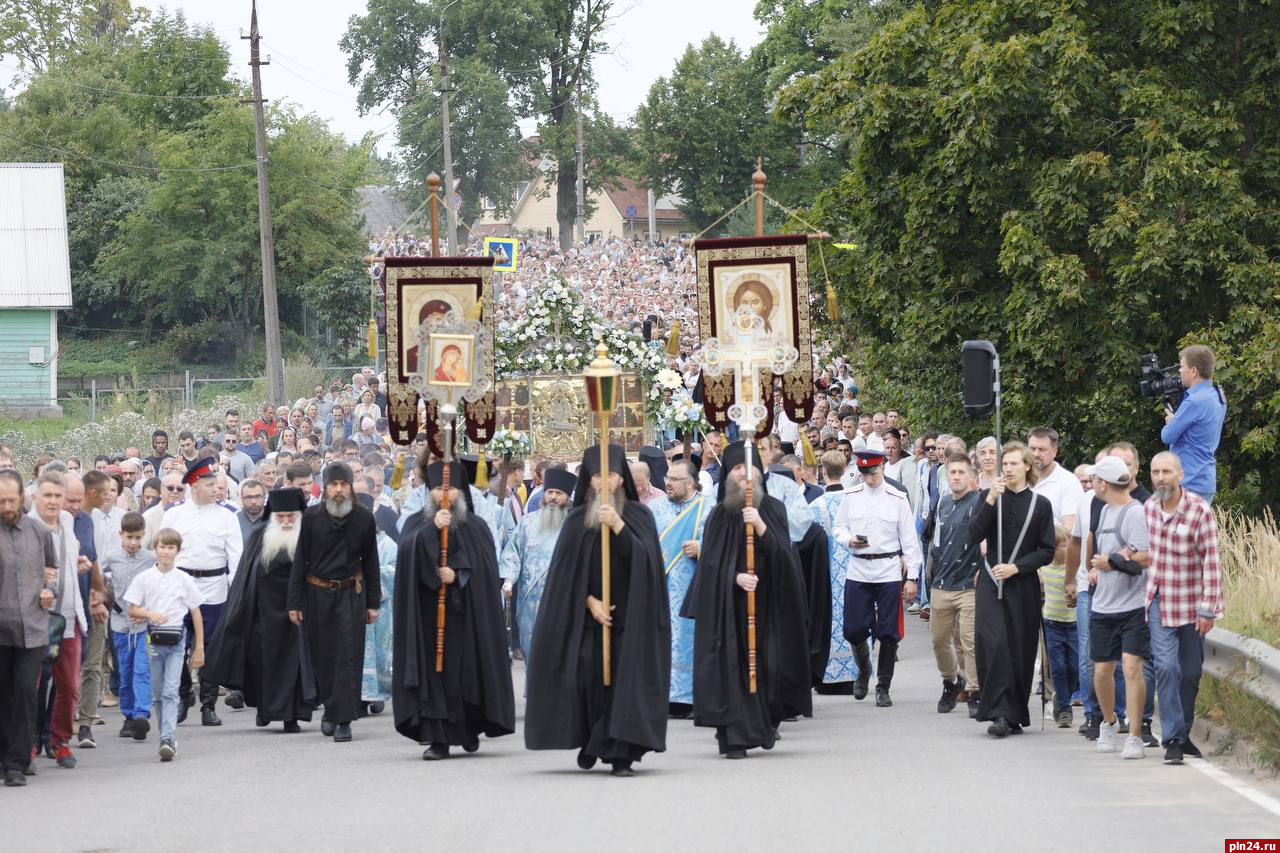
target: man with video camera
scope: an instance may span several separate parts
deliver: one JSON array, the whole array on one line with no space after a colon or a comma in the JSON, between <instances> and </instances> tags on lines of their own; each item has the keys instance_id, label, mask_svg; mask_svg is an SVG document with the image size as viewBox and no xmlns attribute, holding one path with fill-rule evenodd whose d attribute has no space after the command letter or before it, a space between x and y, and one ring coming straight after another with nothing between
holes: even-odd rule
<instances>
[{"instance_id":1,"label":"man with video camera","mask_svg":"<svg viewBox=\"0 0 1280 853\"><path fill-rule=\"evenodd\" d=\"M1181 349L1179 375L1186 390L1175 412L1167 407L1166 424L1161 433L1161 440L1181 459L1184 472L1182 487L1211 503L1216 492L1216 463L1214 455L1219 444L1227 407L1222 391L1211 380L1216 364L1215 354L1208 346L1193 345Z\"/></svg>"}]
</instances>

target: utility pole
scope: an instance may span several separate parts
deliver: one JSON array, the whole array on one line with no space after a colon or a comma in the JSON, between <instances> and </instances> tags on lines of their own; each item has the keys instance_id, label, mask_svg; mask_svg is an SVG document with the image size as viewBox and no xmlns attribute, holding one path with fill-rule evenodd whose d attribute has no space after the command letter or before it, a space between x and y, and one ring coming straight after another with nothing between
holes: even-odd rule
<instances>
[{"instance_id":1,"label":"utility pole","mask_svg":"<svg viewBox=\"0 0 1280 853\"><path fill-rule=\"evenodd\" d=\"M576 181L576 206L575 241L581 244L585 242L585 188L584 165L584 143L581 104L581 84L579 80L575 102L576 122L577 176Z\"/></svg>"},{"instance_id":2,"label":"utility pole","mask_svg":"<svg viewBox=\"0 0 1280 853\"><path fill-rule=\"evenodd\" d=\"M444 45L443 27L441 25L438 44L439 64L441 78L443 146L444 168L444 190L442 199L446 208L447 238L447 252L449 256L456 256L457 218L457 212L452 203L452 197L455 190L451 149L448 71Z\"/></svg>"},{"instance_id":3,"label":"utility pole","mask_svg":"<svg viewBox=\"0 0 1280 853\"><path fill-rule=\"evenodd\" d=\"M270 63L260 60L260 38L255 0L252 5L250 34L246 38L251 41L252 95L251 101L254 110L261 255L267 378L269 399L276 404L284 401L285 387L274 262L274 246L268 187L266 138L264 124L264 111L259 66Z\"/></svg>"}]
</instances>

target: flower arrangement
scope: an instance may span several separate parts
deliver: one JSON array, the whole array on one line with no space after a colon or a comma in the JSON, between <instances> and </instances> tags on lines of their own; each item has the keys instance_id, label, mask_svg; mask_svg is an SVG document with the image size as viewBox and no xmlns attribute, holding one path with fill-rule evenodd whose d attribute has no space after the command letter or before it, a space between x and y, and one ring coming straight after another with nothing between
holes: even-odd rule
<instances>
[{"instance_id":1,"label":"flower arrangement","mask_svg":"<svg viewBox=\"0 0 1280 853\"><path fill-rule=\"evenodd\" d=\"M487 448L487 452L495 454L504 459L525 458L530 454L532 445L530 437L527 433L510 428L502 428L497 430Z\"/></svg>"},{"instance_id":2,"label":"flower arrangement","mask_svg":"<svg viewBox=\"0 0 1280 853\"><path fill-rule=\"evenodd\" d=\"M673 392L668 400L663 400L660 393L656 416L657 423L662 430L674 429L677 435L695 432L706 432L711 428L702 405L694 402L689 394L682 388Z\"/></svg>"},{"instance_id":3,"label":"flower arrangement","mask_svg":"<svg viewBox=\"0 0 1280 853\"><path fill-rule=\"evenodd\" d=\"M646 342L638 335L619 325L610 325L582 302L579 292L556 274L534 290L518 320L500 323L496 329L495 368L498 378L503 379L522 373L581 373L595 357L596 342L602 340L620 371L636 373L647 386L654 387L656 374L666 368L667 360L660 341ZM646 413L651 419L656 418L660 398L647 398Z\"/></svg>"}]
</instances>

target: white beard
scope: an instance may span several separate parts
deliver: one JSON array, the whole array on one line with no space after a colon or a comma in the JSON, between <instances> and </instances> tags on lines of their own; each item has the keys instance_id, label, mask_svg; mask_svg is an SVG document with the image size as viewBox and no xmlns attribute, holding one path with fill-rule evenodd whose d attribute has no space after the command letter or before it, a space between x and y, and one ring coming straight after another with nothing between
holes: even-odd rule
<instances>
[{"instance_id":1,"label":"white beard","mask_svg":"<svg viewBox=\"0 0 1280 853\"><path fill-rule=\"evenodd\" d=\"M291 560L294 556L300 532L300 526L296 524L290 529L283 529L273 516L269 521L263 535L261 550L261 558L264 570L269 566L275 557L282 553L286 552Z\"/></svg>"},{"instance_id":2,"label":"white beard","mask_svg":"<svg viewBox=\"0 0 1280 853\"><path fill-rule=\"evenodd\" d=\"M723 503L726 509L735 512L740 511L745 506L746 498L745 481L741 484L731 477L726 485L726 491ZM761 496L764 491L763 479L759 471L751 468L753 506L759 507L761 501Z\"/></svg>"},{"instance_id":3,"label":"white beard","mask_svg":"<svg viewBox=\"0 0 1280 853\"><path fill-rule=\"evenodd\" d=\"M538 531L547 532L559 530L562 526L567 515L567 510L564 506L543 502L536 514L538 518Z\"/></svg>"},{"instance_id":4,"label":"white beard","mask_svg":"<svg viewBox=\"0 0 1280 853\"><path fill-rule=\"evenodd\" d=\"M597 492L590 490L588 497L588 509L584 521L586 528L594 530L598 530L600 526L598 512L601 506L600 498ZM611 504L621 517L627 499L624 487L620 487L613 493Z\"/></svg>"},{"instance_id":5,"label":"white beard","mask_svg":"<svg viewBox=\"0 0 1280 853\"><path fill-rule=\"evenodd\" d=\"M344 518L350 514L354 506L354 501L345 499L341 500L326 498L324 501L324 506L327 513L333 517L339 519Z\"/></svg>"},{"instance_id":6,"label":"white beard","mask_svg":"<svg viewBox=\"0 0 1280 853\"><path fill-rule=\"evenodd\" d=\"M468 508L465 497L455 501L451 501L449 509L452 519L449 529L455 529L468 518ZM422 512L425 517L434 524L434 517L441 507L436 504L430 492L428 490Z\"/></svg>"}]
</instances>

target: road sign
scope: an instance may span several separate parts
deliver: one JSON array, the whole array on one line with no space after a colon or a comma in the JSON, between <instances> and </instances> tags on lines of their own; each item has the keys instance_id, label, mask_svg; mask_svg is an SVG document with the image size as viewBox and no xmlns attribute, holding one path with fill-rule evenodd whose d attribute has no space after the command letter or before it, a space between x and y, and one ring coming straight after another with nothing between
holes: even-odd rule
<instances>
[{"instance_id":1,"label":"road sign","mask_svg":"<svg viewBox=\"0 0 1280 853\"><path fill-rule=\"evenodd\" d=\"M461 208L463 201L462 197L459 192L454 192L449 199L449 204L452 209L457 210Z\"/></svg>"},{"instance_id":2,"label":"road sign","mask_svg":"<svg viewBox=\"0 0 1280 853\"><path fill-rule=\"evenodd\" d=\"M486 237L484 243L485 254L495 258L494 271L503 272L513 272L517 269L518 261L518 241L514 238L508 238Z\"/></svg>"},{"instance_id":3,"label":"road sign","mask_svg":"<svg viewBox=\"0 0 1280 853\"><path fill-rule=\"evenodd\" d=\"M626 218L631 219L637 218L638 212L638 208L633 204L626 207L625 214Z\"/></svg>"}]
</instances>

